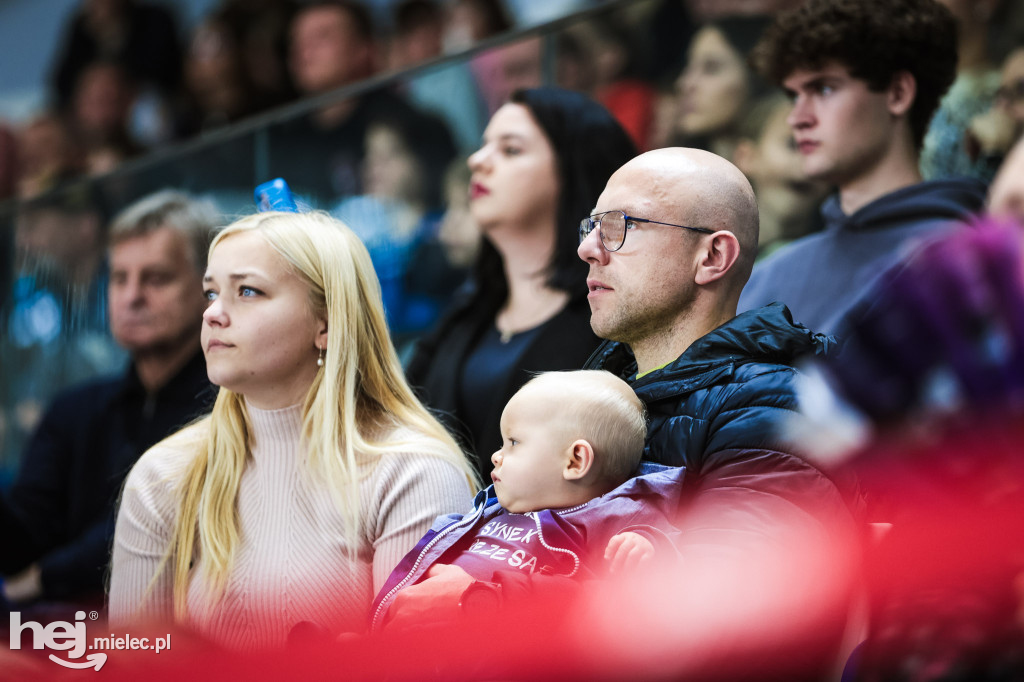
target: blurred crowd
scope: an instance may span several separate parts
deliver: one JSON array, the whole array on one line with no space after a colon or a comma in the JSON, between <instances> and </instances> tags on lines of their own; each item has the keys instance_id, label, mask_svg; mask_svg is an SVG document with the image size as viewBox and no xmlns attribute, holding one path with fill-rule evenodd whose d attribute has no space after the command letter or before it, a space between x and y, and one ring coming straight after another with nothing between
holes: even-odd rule
<instances>
[{"instance_id":1,"label":"blurred crowd","mask_svg":"<svg viewBox=\"0 0 1024 682\"><path fill-rule=\"evenodd\" d=\"M1016 542L1021 530L1019 421L1024 363L1024 5L1013 0L943 0L914 3L935 35L900 20L920 53L908 55L901 40L863 44L821 22L801 25L801 6L828 13L828 0L649 0L637 2L470 0L401 0L384 12L352 0L223 0L184 40L167 6L140 0L82 0L54 54L49 107L22 125L0 124L0 199L9 199L8 234L0 230L0 491L21 452L43 452L24 468L36 484L57 476L39 461L90 457L107 446L111 473L78 470L68 487L102 490L69 503L73 535L89 536L75 561L31 551L1 567L10 605L85 592L102 607L100 570L81 578L83 560L106 567L114 523L113 500L136 457L181 424L154 418L155 404L183 424L209 389L195 329L200 308L208 329L225 304L197 288L212 230L233 213L251 212L251 188L277 175L287 180L300 211L319 209L345 224L365 248L382 295L382 313L408 382L449 433L486 485L502 447L502 407L532 373L588 366L613 370L635 387L649 413L646 459L690 469L685 493L717 499L726 511L700 520L716 531L749 510L741 492L778 492L788 515L809 490L776 477L806 466L858 521L865 560L854 591L811 541L724 601L677 586L675 564L650 582L709 623L720 617L748 648L735 657L736 671L756 677L751 661L807 657L817 599L843 602L856 592L868 614L828 626L865 644L828 652L862 679L972 679L972 669L1013 676L1024 668L1024 581ZM605 641L622 636L621 613L669 632L675 622L652 587L622 581L607 588L622 599L565 600ZM726 277L702 260L694 287L673 298L666 254L637 256L645 223L682 229L687 238L715 240ZM667 316L700 310L715 321L705 329L672 328L687 343L664 358L643 357L649 320L600 319L600 299L617 297ZM580 673L559 659L558 619L495 649L509 677L540 678ZM663 657L730 659L711 625L706 639L641 638L608 654L621 672ZM125 162L190 146L200 151L170 170L176 192L157 194L120 213L149 190L118 181L147 163L115 170ZM797 389L729 402L777 364L804 370ZM462 622L469 649L444 646L446 670L462 670L493 633ZM368 678L388 639L359 651L343 638L335 655ZM836 0L838 25L870 27L871 0ZM159 343L133 335L134 314L144 308L167 312ZM805 558L812 577L795 603L778 587ZM126 367L127 375L60 398L45 412L58 389ZM786 612L806 639L788 638L754 620ZM713 563L688 562L701 584L732 586ZM83 408L93 397L97 423L116 413L119 425L98 437ZM628 199L661 189L663 176L676 182L642 211ZM567 645L575 663L588 658L591 632ZM332 345L326 365L357 385L373 381L344 371ZM804 411L786 422L786 446L775 429L793 399ZM731 679L729 665L710 672L697 665L694 679ZM764 473L761 451L785 455L786 464ZM531 625L536 613L511 610L508 623ZM26 504L45 517L47 489ZM510 647L525 642L536 648L520 661ZM132 584L149 596L151 570ZM727 301L701 308L692 302L713 295ZM308 347L303 372L320 373ZM423 638L390 639L418 651ZM813 345L817 364L797 365ZM529 27L568 16L551 30ZM147 374L147 359L165 370Z\"/></svg>"}]
</instances>

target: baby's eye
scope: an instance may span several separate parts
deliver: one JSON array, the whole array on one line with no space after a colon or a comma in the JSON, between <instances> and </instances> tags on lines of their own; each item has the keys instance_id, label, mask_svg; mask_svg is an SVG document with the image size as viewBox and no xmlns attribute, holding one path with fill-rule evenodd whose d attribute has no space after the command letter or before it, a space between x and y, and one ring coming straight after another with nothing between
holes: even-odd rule
<instances>
[{"instance_id":1,"label":"baby's eye","mask_svg":"<svg viewBox=\"0 0 1024 682\"><path fill-rule=\"evenodd\" d=\"M510 437L509 442L510 446L514 446L519 442L517 439L511 438Z\"/></svg>"},{"instance_id":2,"label":"baby's eye","mask_svg":"<svg viewBox=\"0 0 1024 682\"><path fill-rule=\"evenodd\" d=\"M203 292L204 296L208 302L212 302L217 299L217 294L214 290L208 289Z\"/></svg>"}]
</instances>

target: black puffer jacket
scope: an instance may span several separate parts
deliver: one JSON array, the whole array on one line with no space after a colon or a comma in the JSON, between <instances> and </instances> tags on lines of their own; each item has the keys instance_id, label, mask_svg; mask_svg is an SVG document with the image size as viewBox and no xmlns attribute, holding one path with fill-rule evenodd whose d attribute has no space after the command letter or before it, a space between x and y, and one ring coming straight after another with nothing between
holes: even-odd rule
<instances>
[{"instance_id":1,"label":"black puffer jacket","mask_svg":"<svg viewBox=\"0 0 1024 682\"><path fill-rule=\"evenodd\" d=\"M798 625L781 618L775 624L795 669L814 672L831 664L846 623L843 602L850 590L859 534L849 502L851 493L788 449L777 432L782 420L796 410L792 362L803 355L829 353L832 340L795 324L784 305L774 304L741 314L693 343L677 360L636 380L636 362L624 344L605 342L588 361L586 367L611 371L629 382L648 408L649 422L645 459L687 468L678 516L678 545L686 575L711 576L727 575L732 597L755 584L755 593L784 595L784 603L801 604L806 620ZM729 596L712 586L716 581L699 578L702 590L713 590L712 598L726 602ZM771 604L768 612L778 611L778 604Z\"/></svg>"},{"instance_id":2,"label":"black puffer jacket","mask_svg":"<svg viewBox=\"0 0 1024 682\"><path fill-rule=\"evenodd\" d=\"M636 379L637 366L630 349L621 343L604 342L587 362L587 368L605 369L625 379L647 406L650 421L645 459L672 466L684 466L699 474L716 463L715 453L730 450L765 449L786 450L776 433L780 419L797 408L792 383L795 372L792 363L801 357L830 353L834 344L831 339L794 323L786 306L773 304L740 315L694 342L680 357L663 368Z\"/></svg>"}]
</instances>

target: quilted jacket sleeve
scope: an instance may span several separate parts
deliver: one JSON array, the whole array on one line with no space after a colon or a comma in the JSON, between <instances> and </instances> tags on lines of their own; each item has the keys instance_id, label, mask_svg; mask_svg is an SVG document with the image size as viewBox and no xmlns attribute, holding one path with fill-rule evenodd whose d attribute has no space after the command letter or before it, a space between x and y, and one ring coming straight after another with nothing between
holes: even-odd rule
<instances>
[{"instance_id":1,"label":"quilted jacket sleeve","mask_svg":"<svg viewBox=\"0 0 1024 682\"><path fill-rule=\"evenodd\" d=\"M780 618L779 622L802 632L783 638L787 641L806 641L808 650L820 650L824 657L839 642L847 620L847 605L853 589L859 534L846 497L835 482L800 457L783 449L775 430L793 404L778 375L767 374L723 387L703 414L706 449L688 463L694 475L686 477L678 515L679 534L675 537L681 558L682 578L719 595L722 610L733 608L746 619L757 613L772 614L772 618L794 611L800 618ZM666 435L673 430L666 423Z\"/></svg>"}]
</instances>

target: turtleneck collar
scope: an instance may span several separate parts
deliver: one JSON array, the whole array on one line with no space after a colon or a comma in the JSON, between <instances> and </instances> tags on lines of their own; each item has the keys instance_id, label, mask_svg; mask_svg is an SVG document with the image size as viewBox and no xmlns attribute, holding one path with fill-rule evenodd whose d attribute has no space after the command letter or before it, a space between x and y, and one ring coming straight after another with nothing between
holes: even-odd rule
<instances>
[{"instance_id":1,"label":"turtleneck collar","mask_svg":"<svg viewBox=\"0 0 1024 682\"><path fill-rule=\"evenodd\" d=\"M301 438L302 422L302 405L295 405L281 409L267 410L257 408L247 403L246 407L253 430L254 444L254 450L266 451L291 450L297 448Z\"/></svg>"}]
</instances>

